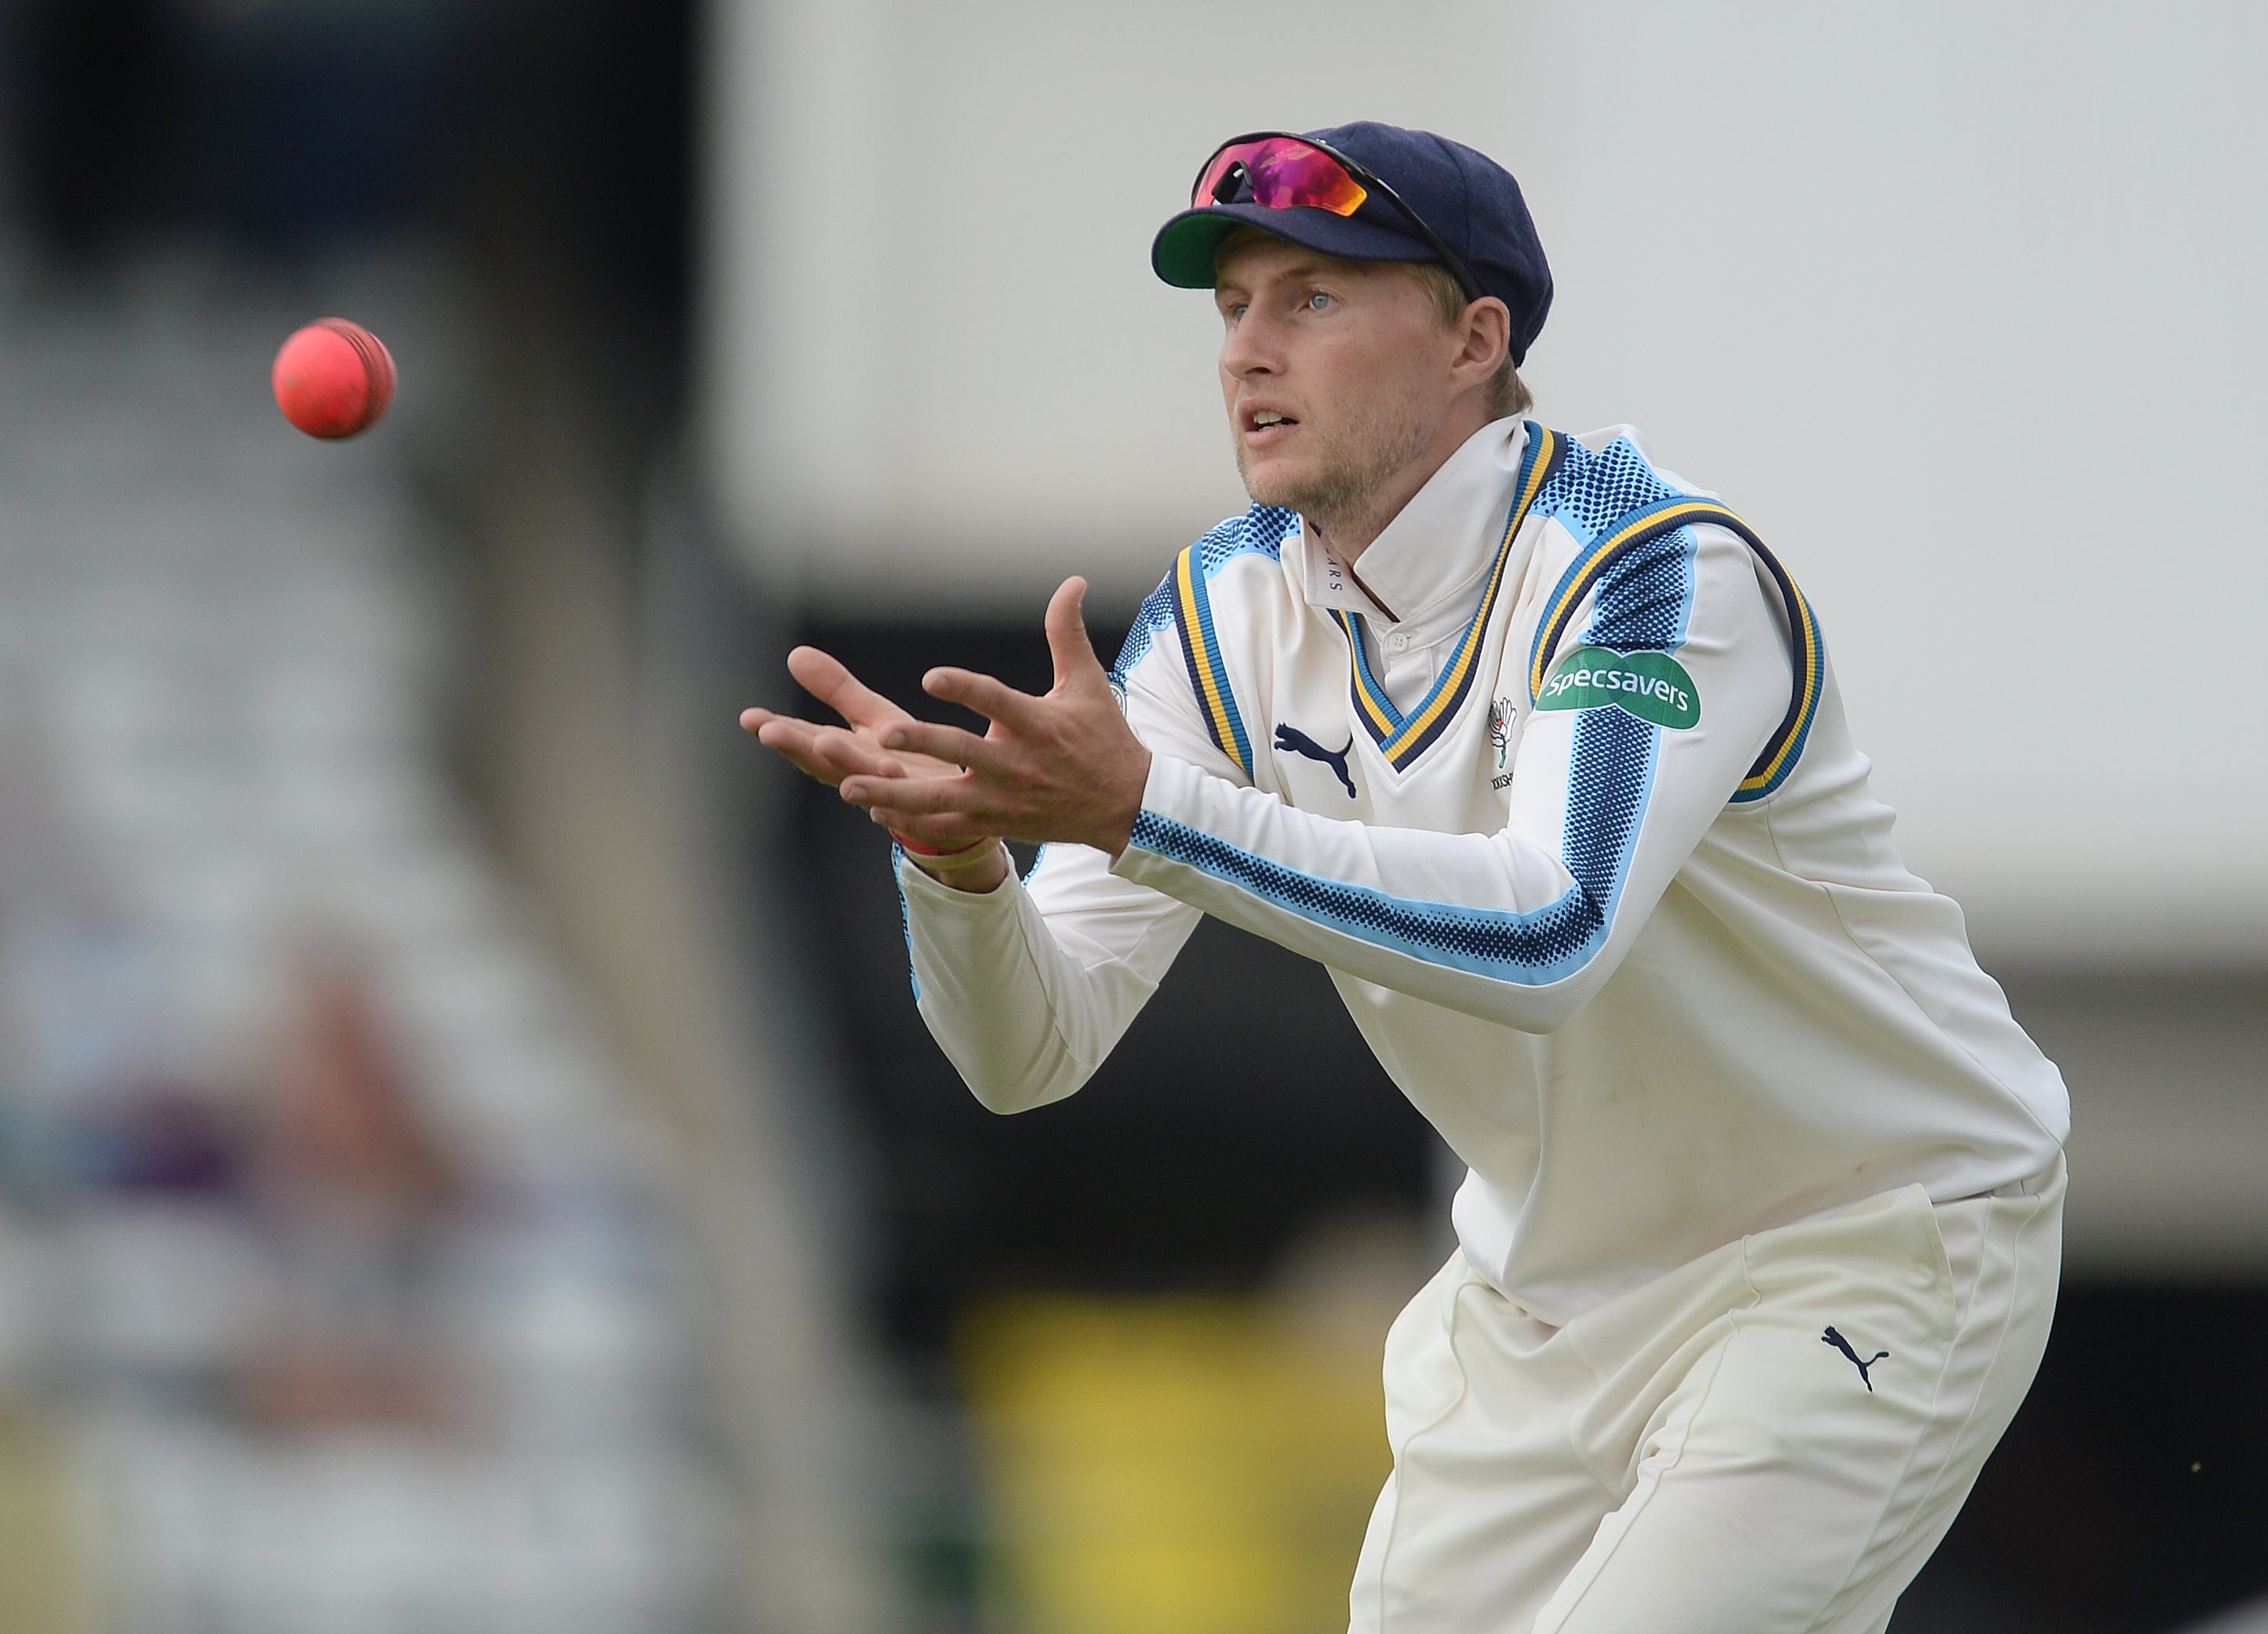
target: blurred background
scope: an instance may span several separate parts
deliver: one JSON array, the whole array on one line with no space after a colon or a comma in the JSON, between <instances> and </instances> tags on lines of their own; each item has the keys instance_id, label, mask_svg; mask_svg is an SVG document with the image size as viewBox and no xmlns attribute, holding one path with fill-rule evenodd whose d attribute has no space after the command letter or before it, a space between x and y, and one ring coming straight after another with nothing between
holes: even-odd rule
<instances>
[{"instance_id":1,"label":"blurred background","mask_svg":"<svg viewBox=\"0 0 2268 1634\"><path fill-rule=\"evenodd\" d=\"M2248 489L2268 433L2263 12L2247 4L1799 6L1320 1L1292 10L958 0L0 0L0 1634L532 1630L652 1634L1306 1634L1341 1628L1354 1547L1385 1461L1376 1367L1384 1325L1447 1251L1447 1157L1373 1064L1317 970L1241 934L1207 926L1111 1063L1073 1101L1004 1121L975 1106L914 1015L885 855L868 824L771 766L733 724L742 704L788 702L781 655L814 639L900 698L946 659L1044 685L1038 610L1061 574L1087 573L1106 643L1182 543L1241 505L1213 396L1210 310L1148 276L1146 240L1223 136L1374 117L1441 129L1505 159L1525 182L1560 289L1528 374L1553 425L1638 424L1658 460L1723 492L1806 582L1911 861L1967 903L1977 947L2074 1092L2069 1282L2040 1382L1951 1536L1899 1610L1898 1634L2268 1629L2268 753L2247 610L2268 599L2268 552ZM394 413L350 445L301 439L267 396L274 348L326 313L369 324L401 365Z\"/></svg>"}]
</instances>

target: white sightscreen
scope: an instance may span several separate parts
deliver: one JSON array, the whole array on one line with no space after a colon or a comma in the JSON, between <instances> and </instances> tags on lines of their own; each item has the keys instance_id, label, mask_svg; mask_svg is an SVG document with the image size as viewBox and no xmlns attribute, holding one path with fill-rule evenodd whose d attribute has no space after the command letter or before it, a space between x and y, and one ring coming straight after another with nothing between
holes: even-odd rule
<instances>
[{"instance_id":1,"label":"white sightscreen","mask_svg":"<svg viewBox=\"0 0 2268 1634\"><path fill-rule=\"evenodd\" d=\"M1145 248L1212 143L1239 130L1373 117L1432 127L1490 151L1521 175L1554 266L1559 299L1529 366L1542 417L1568 430L1632 421L1660 462L1719 491L1772 540L1815 602L1852 711L1915 865L1968 902L1980 943L1995 952L2124 962L2268 958L2268 742L2258 624L2268 590L2259 484L2267 425L2268 103L2249 81L2268 43L2268 10L2249 6L1418 4L1091 5L1030 0L721 0L716 21L707 439L712 480L754 566L820 607L884 617L967 608L1027 617L1069 571L1130 602L1190 536L1241 506L1214 384L1210 304L1152 280Z\"/></svg>"}]
</instances>

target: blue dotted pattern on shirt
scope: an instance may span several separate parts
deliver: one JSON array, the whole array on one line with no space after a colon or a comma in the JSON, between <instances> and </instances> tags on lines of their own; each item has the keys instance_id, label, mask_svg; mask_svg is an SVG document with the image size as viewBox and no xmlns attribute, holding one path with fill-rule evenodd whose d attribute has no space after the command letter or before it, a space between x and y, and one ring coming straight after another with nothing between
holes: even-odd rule
<instances>
[{"instance_id":1,"label":"blue dotted pattern on shirt","mask_svg":"<svg viewBox=\"0 0 2268 1634\"><path fill-rule=\"evenodd\" d=\"M1607 573L1594 589L1594 617L1585 640L1619 651L1671 650L1683 643L1691 591L1690 562L1697 544L1690 528L1683 528L1633 549ZM1601 455L1572 444L1571 455L1537 502L1587 546L1633 511L1684 497L1651 469L1629 439L1619 439Z\"/></svg>"},{"instance_id":2,"label":"blue dotted pattern on shirt","mask_svg":"<svg viewBox=\"0 0 2268 1634\"><path fill-rule=\"evenodd\" d=\"M1660 728L1612 706L1580 711L1571 749L1568 802L1562 843L1563 860L1580 888L1603 913L1618 895L1648 793Z\"/></svg>"},{"instance_id":3,"label":"blue dotted pattern on shirt","mask_svg":"<svg viewBox=\"0 0 2268 1634\"><path fill-rule=\"evenodd\" d=\"M1608 903L1616 895L1643 811L1660 741L1660 728L1610 705L1579 711L1573 730L1562 858L1580 885ZM1618 651L1671 651L1683 644L1692 603L1695 541L1690 528L1682 528L1630 551L1602 575L1595 589L1593 617L1585 641Z\"/></svg>"},{"instance_id":4,"label":"blue dotted pattern on shirt","mask_svg":"<svg viewBox=\"0 0 2268 1634\"><path fill-rule=\"evenodd\" d=\"M1660 728L1611 706L1580 711L1573 728L1562 859L1583 891L1606 909L1617 895L1643 814L1660 738ZM1593 617L1584 640L1618 651L1672 651L1683 644L1692 603L1695 538L1690 528L1681 528L1630 550L1602 575L1594 590ZM1587 547L1634 510L1683 497L1654 471L1628 439L1619 439L1601 454L1572 442L1565 461L1537 500Z\"/></svg>"},{"instance_id":5,"label":"blue dotted pattern on shirt","mask_svg":"<svg viewBox=\"0 0 2268 1634\"><path fill-rule=\"evenodd\" d=\"M1697 543L1690 527L1682 527L1632 548L1603 575L1595 588L1592 620L1584 639L1587 643L1623 652L1640 650L1671 652L1683 644L1693 592L1692 566Z\"/></svg>"},{"instance_id":6,"label":"blue dotted pattern on shirt","mask_svg":"<svg viewBox=\"0 0 2268 1634\"><path fill-rule=\"evenodd\" d=\"M1231 559L1241 554L1256 553L1278 560L1284 540L1300 526L1297 514L1285 508L1255 505L1242 515L1225 521L1197 542L1198 574L1208 582ZM1110 675L1121 685L1149 650L1160 631L1171 627L1175 617L1174 574L1169 571L1157 588L1144 601Z\"/></svg>"},{"instance_id":7,"label":"blue dotted pattern on shirt","mask_svg":"<svg viewBox=\"0 0 2268 1634\"><path fill-rule=\"evenodd\" d=\"M1535 971L1568 965L1588 949L1603 929L1602 898L1580 889L1533 913L1522 913L1399 898L1372 889L1303 874L1202 832L1145 811L1138 818L1131 840L1137 847L1200 870L1331 928L1501 979L1532 980Z\"/></svg>"},{"instance_id":8,"label":"blue dotted pattern on shirt","mask_svg":"<svg viewBox=\"0 0 2268 1634\"><path fill-rule=\"evenodd\" d=\"M1590 543L1616 521L1643 506L1681 497L1681 493L1655 473L1627 438L1618 440L1600 454L1569 438L1564 456L1532 507L1535 514L1554 516L1583 546Z\"/></svg>"}]
</instances>

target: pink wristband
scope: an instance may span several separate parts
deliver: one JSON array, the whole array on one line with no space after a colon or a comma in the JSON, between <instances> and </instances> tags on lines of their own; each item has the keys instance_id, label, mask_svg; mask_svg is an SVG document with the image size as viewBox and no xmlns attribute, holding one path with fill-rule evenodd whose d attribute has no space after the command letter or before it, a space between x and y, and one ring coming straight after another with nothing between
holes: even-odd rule
<instances>
[{"instance_id":1,"label":"pink wristband","mask_svg":"<svg viewBox=\"0 0 2268 1634\"><path fill-rule=\"evenodd\" d=\"M924 861L944 871L956 872L964 868L976 866L988 860L997 841L981 839L963 847L948 851L937 848L890 830L898 846L917 859L917 867Z\"/></svg>"},{"instance_id":2,"label":"pink wristband","mask_svg":"<svg viewBox=\"0 0 2268 1634\"><path fill-rule=\"evenodd\" d=\"M942 858L958 856L975 850L987 842L981 839L967 846L948 851L940 849L893 830L889 832L896 843L909 854L930 858Z\"/></svg>"}]
</instances>

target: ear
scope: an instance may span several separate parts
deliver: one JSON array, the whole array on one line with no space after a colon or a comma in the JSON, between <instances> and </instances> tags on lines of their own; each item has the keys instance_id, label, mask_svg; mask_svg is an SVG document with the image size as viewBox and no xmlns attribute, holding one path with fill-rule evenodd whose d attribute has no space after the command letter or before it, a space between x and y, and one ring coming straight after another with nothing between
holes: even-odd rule
<instances>
[{"instance_id":1,"label":"ear","mask_svg":"<svg viewBox=\"0 0 2268 1634\"><path fill-rule=\"evenodd\" d=\"M1467 305L1460 327L1460 349L1451 366L1461 388L1486 385L1500 368L1508 352L1510 317L1507 305L1495 297L1484 296Z\"/></svg>"}]
</instances>

